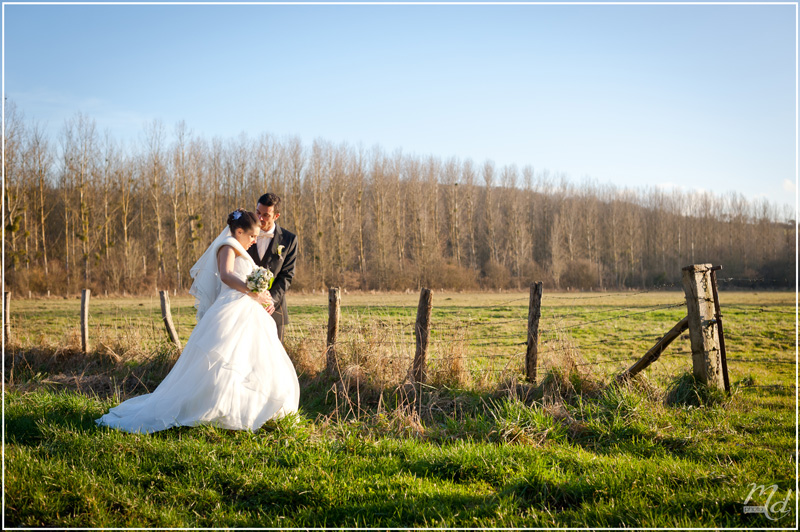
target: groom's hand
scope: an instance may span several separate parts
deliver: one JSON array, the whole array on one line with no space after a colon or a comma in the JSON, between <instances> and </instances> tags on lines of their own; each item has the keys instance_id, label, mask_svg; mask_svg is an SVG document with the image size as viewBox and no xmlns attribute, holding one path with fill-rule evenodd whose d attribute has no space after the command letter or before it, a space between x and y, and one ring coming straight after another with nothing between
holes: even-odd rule
<instances>
[{"instance_id":1,"label":"groom's hand","mask_svg":"<svg viewBox=\"0 0 800 532\"><path fill-rule=\"evenodd\" d=\"M268 292L260 293L254 296L258 302L266 309L269 314L273 313L275 309L274 302L270 293Z\"/></svg>"},{"instance_id":2,"label":"groom's hand","mask_svg":"<svg viewBox=\"0 0 800 532\"><path fill-rule=\"evenodd\" d=\"M272 298L271 294L267 291L264 295L266 300L264 304L265 309L266 309L269 314L273 314L275 310L274 301Z\"/></svg>"}]
</instances>

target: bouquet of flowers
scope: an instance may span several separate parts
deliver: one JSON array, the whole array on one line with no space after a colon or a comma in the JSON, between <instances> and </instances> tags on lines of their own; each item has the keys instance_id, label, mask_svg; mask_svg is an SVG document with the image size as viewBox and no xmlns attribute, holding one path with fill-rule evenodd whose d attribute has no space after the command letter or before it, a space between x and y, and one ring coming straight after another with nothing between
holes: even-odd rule
<instances>
[{"instance_id":1,"label":"bouquet of flowers","mask_svg":"<svg viewBox=\"0 0 800 532\"><path fill-rule=\"evenodd\" d=\"M274 279L274 274L269 270L262 267L257 267L246 277L246 283L249 290L256 293L260 293L270 289Z\"/></svg>"}]
</instances>

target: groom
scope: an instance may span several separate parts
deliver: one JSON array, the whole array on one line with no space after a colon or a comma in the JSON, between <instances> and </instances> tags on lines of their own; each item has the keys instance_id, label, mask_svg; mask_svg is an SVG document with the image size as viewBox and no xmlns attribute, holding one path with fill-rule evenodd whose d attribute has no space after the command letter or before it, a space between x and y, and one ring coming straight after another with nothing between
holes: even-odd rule
<instances>
[{"instance_id":1,"label":"groom","mask_svg":"<svg viewBox=\"0 0 800 532\"><path fill-rule=\"evenodd\" d=\"M269 269L275 277L269 291L274 303L267 309L272 315L276 323L279 338L282 342L285 325L288 321L288 312L285 298L285 294L291 284L294 274L297 246L296 235L278 226L276 222L280 215L280 197L273 193L266 193L258 199L256 207L256 214L260 223L260 232L255 245L249 247L248 252L258 266Z\"/></svg>"}]
</instances>

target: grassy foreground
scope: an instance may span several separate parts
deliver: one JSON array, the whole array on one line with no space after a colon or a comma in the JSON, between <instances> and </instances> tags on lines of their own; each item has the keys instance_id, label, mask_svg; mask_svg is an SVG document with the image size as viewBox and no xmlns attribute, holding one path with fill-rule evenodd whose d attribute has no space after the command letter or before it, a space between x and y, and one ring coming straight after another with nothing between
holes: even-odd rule
<instances>
[{"instance_id":1,"label":"grassy foreground","mask_svg":"<svg viewBox=\"0 0 800 532\"><path fill-rule=\"evenodd\" d=\"M779 486L773 504L794 489L794 432L791 411L766 413L781 396L738 394L731 403L708 408L658 407L633 389L617 389L567 408L572 421L564 423L546 409L507 399L492 404L485 412L425 425L393 415L352 422L316 423L304 415L274 423L256 433L224 431L208 427L178 429L151 436L131 435L94 427L93 420L113 404L72 393L36 392L6 396L6 526L174 527L262 526L273 527L454 527L604 526L611 527L756 527L789 526L795 522L794 496L773 522L760 515L742 513L751 483Z\"/></svg>"},{"instance_id":2,"label":"grassy foreground","mask_svg":"<svg viewBox=\"0 0 800 532\"><path fill-rule=\"evenodd\" d=\"M368 372L370 351L383 348L372 330L391 317L400 322L413 315L413 295L410 312L402 301L386 307L387 299L343 309L343 315L360 316L348 325L361 341L344 354L350 363L348 376L361 375L362 381L341 380L339 388L315 370L307 352L316 353L318 338L312 334L325 312L314 301L296 306L292 357L303 367L300 415L266 425L255 434L204 427L174 429L146 437L95 428L94 420L127 395L136 395L157 382L175 355L162 345L147 349L145 358L127 343L110 341L85 358L58 346L49 351L33 344L12 346L15 375L5 368L5 525L15 527L707 527L766 528L796 526L796 398L793 335L793 295L728 299L725 317L730 330L732 397L711 393L693 382L681 346L630 385L608 387L609 375L636 358L653 340L636 338L643 318L655 338L681 317L679 307L602 322L606 315L625 314L658 305L665 298L567 301L553 298L545 309L543 328L548 314L563 328L549 341L564 346L560 360L543 368L537 387L518 386L513 333L526 310L525 294L453 297L433 319L444 326L473 321L482 325L451 333L461 354L503 353L512 362L502 380L480 381L481 365L453 368L443 341L438 364L450 363L450 372L437 375L463 384L425 388L417 403L401 388ZM69 385L103 377L120 383L127 374L140 388ZM743 513L753 484L777 488L756 493L748 505L770 505L771 515ZM385 356L408 351L400 331ZM597 368L576 361L609 359ZM27 329L35 329L35 313L29 310ZM614 334L619 341L605 347L601 340ZM357 330L366 315L375 323ZM595 324L566 329L581 320Z\"/></svg>"}]
</instances>

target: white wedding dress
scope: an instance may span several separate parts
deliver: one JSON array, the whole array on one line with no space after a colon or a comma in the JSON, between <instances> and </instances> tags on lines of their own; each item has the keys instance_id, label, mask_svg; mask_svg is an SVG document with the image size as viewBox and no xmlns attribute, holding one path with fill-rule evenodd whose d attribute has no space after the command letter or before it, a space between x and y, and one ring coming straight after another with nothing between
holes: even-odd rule
<instances>
[{"instance_id":1,"label":"white wedding dress","mask_svg":"<svg viewBox=\"0 0 800 532\"><path fill-rule=\"evenodd\" d=\"M299 400L299 383L294 367L278 337L274 320L260 304L253 299L217 281L219 293L209 308L200 312L199 320L174 367L152 393L132 398L112 409L96 423L129 432L151 433L172 427L210 424L227 429L255 431L267 421L297 411ZM234 260L234 274L243 281L256 265L242 247L232 236L211 245L214 258L220 245L230 245L240 253Z\"/></svg>"}]
</instances>

